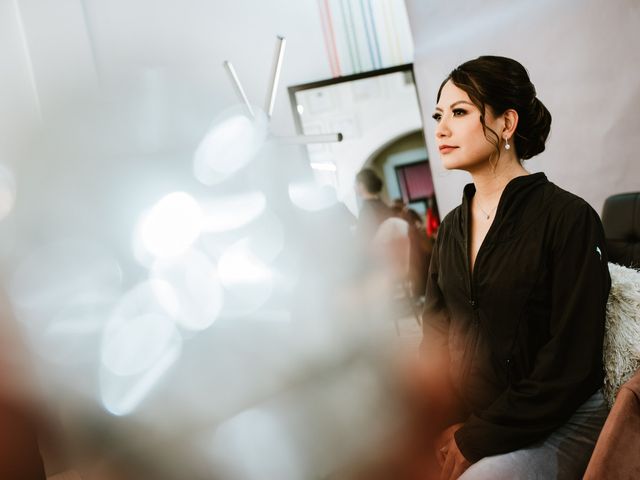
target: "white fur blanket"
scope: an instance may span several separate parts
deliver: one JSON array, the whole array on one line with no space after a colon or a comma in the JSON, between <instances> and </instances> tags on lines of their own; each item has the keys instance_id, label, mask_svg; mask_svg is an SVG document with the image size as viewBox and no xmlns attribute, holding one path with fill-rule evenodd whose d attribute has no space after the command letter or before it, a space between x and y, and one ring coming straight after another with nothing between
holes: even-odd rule
<instances>
[{"instance_id":1,"label":"white fur blanket","mask_svg":"<svg viewBox=\"0 0 640 480\"><path fill-rule=\"evenodd\" d=\"M609 267L612 283L610 294L608 298L603 357L605 370L604 395L611 408L621 386L632 377L634 373L640 369L640 271L615 264L609 262Z\"/></svg>"}]
</instances>

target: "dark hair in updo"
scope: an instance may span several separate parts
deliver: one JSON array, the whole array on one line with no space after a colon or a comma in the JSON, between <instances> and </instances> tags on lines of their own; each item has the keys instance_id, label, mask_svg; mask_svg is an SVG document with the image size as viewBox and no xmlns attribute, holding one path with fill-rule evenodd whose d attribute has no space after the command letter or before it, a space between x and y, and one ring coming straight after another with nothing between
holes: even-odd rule
<instances>
[{"instance_id":1,"label":"dark hair in updo","mask_svg":"<svg viewBox=\"0 0 640 480\"><path fill-rule=\"evenodd\" d=\"M518 62L509 58L497 56L482 56L466 62L452 71L440 86L437 97L439 102L442 89L449 80L468 94L472 102L479 108L481 115L480 119L487 137L499 150L500 136L485 124L486 105L497 117L509 109L515 110L519 117L513 141L517 154L521 160L528 159L544 151L546 140L549 134L552 120L550 112L536 96L536 91L525 68ZM494 139L488 138L489 132Z\"/></svg>"},{"instance_id":2,"label":"dark hair in updo","mask_svg":"<svg viewBox=\"0 0 640 480\"><path fill-rule=\"evenodd\" d=\"M356 176L356 180L362 184L369 193L374 194L378 193L382 190L383 182L373 169L367 168L363 168Z\"/></svg>"}]
</instances>

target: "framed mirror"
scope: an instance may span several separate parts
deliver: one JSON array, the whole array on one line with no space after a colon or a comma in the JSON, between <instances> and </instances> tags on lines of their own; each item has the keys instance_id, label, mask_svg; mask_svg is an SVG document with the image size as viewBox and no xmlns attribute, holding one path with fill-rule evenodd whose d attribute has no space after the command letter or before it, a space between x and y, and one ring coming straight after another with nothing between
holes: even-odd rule
<instances>
[{"instance_id":1,"label":"framed mirror","mask_svg":"<svg viewBox=\"0 0 640 480\"><path fill-rule=\"evenodd\" d=\"M342 142L313 144L307 146L309 160L318 181L324 185L332 185L336 190L338 198L356 215L359 209L358 200L353 189L355 176L363 167L373 168L383 180L385 185L382 194L383 201L390 205L401 201L406 205L415 210L424 218L430 204L437 213L437 205L428 154L424 137L422 120L414 77L412 63L388 68L289 87L289 94L298 133L308 135L342 133Z\"/></svg>"}]
</instances>

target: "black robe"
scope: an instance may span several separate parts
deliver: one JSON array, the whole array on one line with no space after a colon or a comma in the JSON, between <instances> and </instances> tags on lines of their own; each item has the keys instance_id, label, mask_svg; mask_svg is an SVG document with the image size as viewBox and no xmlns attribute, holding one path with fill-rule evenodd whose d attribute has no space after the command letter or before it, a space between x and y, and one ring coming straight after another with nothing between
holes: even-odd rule
<instances>
[{"instance_id":1,"label":"black robe","mask_svg":"<svg viewBox=\"0 0 640 480\"><path fill-rule=\"evenodd\" d=\"M454 436L463 455L472 463L488 456L514 451L544 438L563 424L582 403L602 386L604 377L602 359L606 303L611 283L608 269L603 229L597 213L582 199L557 187L541 173L514 178L503 191L494 220L478 252L472 275L469 266L469 231L470 203L475 191L473 183L465 186L462 204L446 216L440 228L430 267L424 318L425 337L440 339L448 352L451 380L469 415L464 425Z\"/></svg>"}]
</instances>

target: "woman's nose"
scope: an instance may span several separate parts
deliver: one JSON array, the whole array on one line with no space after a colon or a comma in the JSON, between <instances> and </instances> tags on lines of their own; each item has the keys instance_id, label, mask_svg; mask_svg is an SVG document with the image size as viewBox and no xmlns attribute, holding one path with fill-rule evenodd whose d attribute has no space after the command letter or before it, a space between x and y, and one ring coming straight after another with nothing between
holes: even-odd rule
<instances>
[{"instance_id":1,"label":"woman's nose","mask_svg":"<svg viewBox=\"0 0 640 480\"><path fill-rule=\"evenodd\" d=\"M436 133L435 131L436 138L443 138L449 135L450 132L446 121L444 117L444 115L437 124L436 129Z\"/></svg>"}]
</instances>

